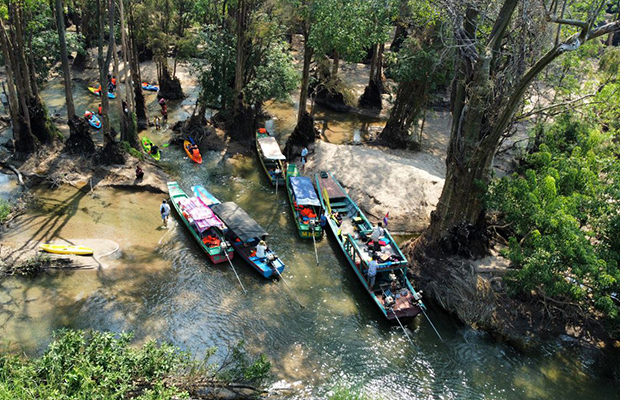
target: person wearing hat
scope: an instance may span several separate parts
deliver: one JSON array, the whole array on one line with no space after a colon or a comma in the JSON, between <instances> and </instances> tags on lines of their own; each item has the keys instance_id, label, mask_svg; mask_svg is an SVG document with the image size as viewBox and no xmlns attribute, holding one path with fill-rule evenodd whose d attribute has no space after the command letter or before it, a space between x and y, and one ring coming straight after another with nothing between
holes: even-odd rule
<instances>
[{"instance_id":1,"label":"person wearing hat","mask_svg":"<svg viewBox=\"0 0 620 400\"><path fill-rule=\"evenodd\" d=\"M266 254L267 246L265 241L261 239L256 247L256 256L257 258L262 260L266 258Z\"/></svg>"},{"instance_id":2,"label":"person wearing hat","mask_svg":"<svg viewBox=\"0 0 620 400\"><path fill-rule=\"evenodd\" d=\"M163 222L165 227L167 227L167 220L170 213L170 206L168 205L166 200L163 200L161 205L160 207L160 211Z\"/></svg>"}]
</instances>

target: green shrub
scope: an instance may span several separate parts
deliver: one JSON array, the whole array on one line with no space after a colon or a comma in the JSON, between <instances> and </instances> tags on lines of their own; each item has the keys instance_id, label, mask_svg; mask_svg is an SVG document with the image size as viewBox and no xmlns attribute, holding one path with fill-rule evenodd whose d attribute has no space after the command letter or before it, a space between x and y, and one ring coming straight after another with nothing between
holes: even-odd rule
<instances>
[{"instance_id":1,"label":"green shrub","mask_svg":"<svg viewBox=\"0 0 620 400\"><path fill-rule=\"evenodd\" d=\"M68 399L123 399L128 398L151 399L189 398L186 388L191 388L191 379L182 379L192 374L217 380L216 367L203 368L204 364L192 360L189 354L170 344L150 341L139 347L130 347L133 336L127 333L117 335L95 331L60 330L56 333L53 341L40 358L30 358L12 355L7 350L0 352L0 398L23 399L41 398ZM245 360L241 367L234 361L228 366L252 383L262 382L268 371L262 355L259 363L250 363L241 343L235 347L238 360ZM208 351L207 360L215 352Z\"/></svg>"},{"instance_id":2,"label":"green shrub","mask_svg":"<svg viewBox=\"0 0 620 400\"><path fill-rule=\"evenodd\" d=\"M144 154L140 151L132 147L127 141L123 141L122 144L123 150L127 153L136 158L140 160L144 160Z\"/></svg>"},{"instance_id":3,"label":"green shrub","mask_svg":"<svg viewBox=\"0 0 620 400\"><path fill-rule=\"evenodd\" d=\"M513 293L528 294L532 291L575 306L584 314L597 312L615 327L620 322L618 307L612 302L612 293L620 291L620 205L617 200L620 196L620 163L614 154L616 148L610 135L592 128L593 122L565 114L550 126L542 127L543 141L538 150L524 159L524 167L516 174L496 181L490 189L489 206L502 212L514 231L505 254L517 268L507 276L509 287Z\"/></svg>"},{"instance_id":4,"label":"green shrub","mask_svg":"<svg viewBox=\"0 0 620 400\"><path fill-rule=\"evenodd\" d=\"M12 207L8 201L0 199L0 224L4 223L10 214L12 210Z\"/></svg>"}]
</instances>

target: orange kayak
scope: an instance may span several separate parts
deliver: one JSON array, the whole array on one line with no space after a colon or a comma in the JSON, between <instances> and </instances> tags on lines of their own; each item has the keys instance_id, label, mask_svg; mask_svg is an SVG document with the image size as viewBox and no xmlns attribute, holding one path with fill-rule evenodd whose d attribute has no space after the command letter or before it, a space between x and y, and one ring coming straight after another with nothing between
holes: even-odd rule
<instances>
[{"instance_id":1,"label":"orange kayak","mask_svg":"<svg viewBox=\"0 0 620 400\"><path fill-rule=\"evenodd\" d=\"M191 145L190 141L185 140L184 143L184 148L190 159L195 162L199 164L202 164L202 157L198 150L196 157L189 149Z\"/></svg>"}]
</instances>

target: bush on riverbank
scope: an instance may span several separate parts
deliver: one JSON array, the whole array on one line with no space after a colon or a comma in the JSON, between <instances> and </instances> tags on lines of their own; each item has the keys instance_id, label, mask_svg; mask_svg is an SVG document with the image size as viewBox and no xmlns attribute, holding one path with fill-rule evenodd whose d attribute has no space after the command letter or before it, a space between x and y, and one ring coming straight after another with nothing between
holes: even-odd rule
<instances>
[{"instance_id":1,"label":"bush on riverbank","mask_svg":"<svg viewBox=\"0 0 620 400\"><path fill-rule=\"evenodd\" d=\"M250 394L241 394L231 389L240 399L260 392L249 385L262 383L268 375L270 365L263 355L252 361L243 348L242 343L234 347L230 356L221 366L208 363L209 357L214 354L214 348L207 351L205 359L200 362L192 360L189 353L180 351L177 347L167 343L157 344L152 340L139 347L129 347L133 336L125 332L117 337L111 332L61 330L55 334L55 338L41 357L31 358L14 355L5 350L0 353L0 397L16 399L47 398L61 398L65 399L90 398L120 399L125 398L154 399L219 397L213 388L226 388L233 380L244 383L243 389L250 389Z\"/></svg>"},{"instance_id":2,"label":"bush on riverbank","mask_svg":"<svg viewBox=\"0 0 620 400\"><path fill-rule=\"evenodd\" d=\"M619 308L613 299L620 290L620 207L617 200L620 192L620 164L616 159L617 147L612 134L596 129L596 121L590 121L580 116L567 114L559 118L553 125L537 127L536 133L541 143L538 149L525 157L518 174L498 180L491 188L490 205L501 212L507 222L509 247L506 254L516 268L506 276L509 289L516 294L542 302L549 317L564 320L578 320L598 318L609 323L607 329L617 336L620 323Z\"/></svg>"},{"instance_id":3,"label":"bush on riverbank","mask_svg":"<svg viewBox=\"0 0 620 400\"><path fill-rule=\"evenodd\" d=\"M3 224L8 217L11 212L11 206L7 201L0 199L0 224Z\"/></svg>"}]
</instances>

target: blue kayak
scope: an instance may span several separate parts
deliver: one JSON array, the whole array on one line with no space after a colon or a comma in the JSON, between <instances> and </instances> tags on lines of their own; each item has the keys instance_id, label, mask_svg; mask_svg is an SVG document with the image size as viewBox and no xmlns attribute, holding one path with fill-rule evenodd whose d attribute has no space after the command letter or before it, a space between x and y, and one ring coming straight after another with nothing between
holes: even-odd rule
<instances>
[{"instance_id":1,"label":"blue kayak","mask_svg":"<svg viewBox=\"0 0 620 400\"><path fill-rule=\"evenodd\" d=\"M152 91L157 91L159 90L158 86L156 86L149 84L145 82L143 82L142 85L143 90Z\"/></svg>"},{"instance_id":2,"label":"blue kayak","mask_svg":"<svg viewBox=\"0 0 620 400\"><path fill-rule=\"evenodd\" d=\"M97 129L100 129L102 125L100 119L93 113L89 111L86 111L85 113L85 117L86 117L89 124L93 127ZM87 115L90 113L90 116Z\"/></svg>"}]
</instances>

